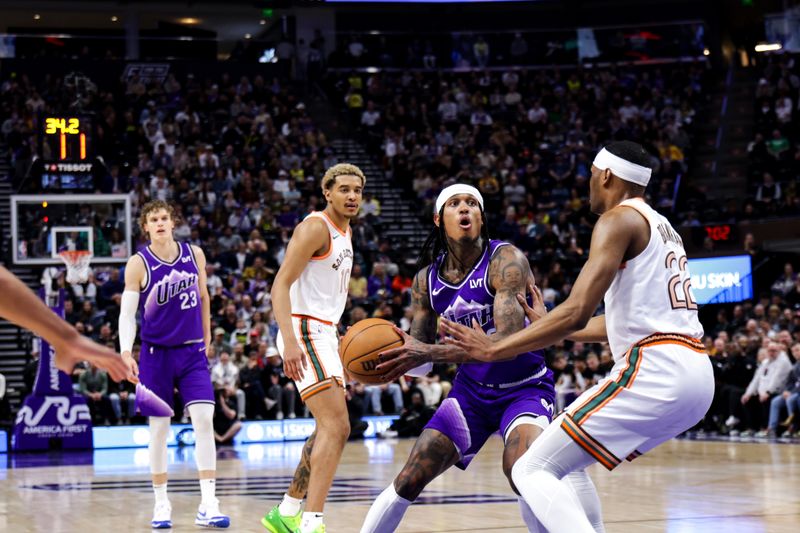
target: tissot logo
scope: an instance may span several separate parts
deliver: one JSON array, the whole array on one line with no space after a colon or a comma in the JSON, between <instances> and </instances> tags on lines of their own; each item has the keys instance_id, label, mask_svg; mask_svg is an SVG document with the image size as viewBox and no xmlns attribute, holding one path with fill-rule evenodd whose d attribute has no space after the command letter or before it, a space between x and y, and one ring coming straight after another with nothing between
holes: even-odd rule
<instances>
[{"instance_id":1,"label":"tissot logo","mask_svg":"<svg viewBox=\"0 0 800 533\"><path fill-rule=\"evenodd\" d=\"M91 172L93 167L93 163L58 163L49 165L51 172L57 171L62 172Z\"/></svg>"}]
</instances>

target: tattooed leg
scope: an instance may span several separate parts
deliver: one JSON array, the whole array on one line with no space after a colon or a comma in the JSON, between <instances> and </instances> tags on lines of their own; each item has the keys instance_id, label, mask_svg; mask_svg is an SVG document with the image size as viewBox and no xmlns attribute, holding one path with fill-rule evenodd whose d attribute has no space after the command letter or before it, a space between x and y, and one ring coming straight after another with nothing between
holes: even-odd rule
<instances>
[{"instance_id":1,"label":"tattooed leg","mask_svg":"<svg viewBox=\"0 0 800 533\"><path fill-rule=\"evenodd\" d=\"M307 478L306 512L323 512L325 501L333 481L345 444L350 433L350 427L344 392L334 379L332 387L316 394L305 401L314 416L316 424L316 436L312 444L308 461L309 467L309 473Z\"/></svg>"},{"instance_id":2,"label":"tattooed leg","mask_svg":"<svg viewBox=\"0 0 800 533\"><path fill-rule=\"evenodd\" d=\"M459 459L458 451L449 437L434 429L425 429L417 440L405 465L394 481L394 486L397 494L409 501L415 500L426 486L434 479L456 463Z\"/></svg>"},{"instance_id":3,"label":"tattooed leg","mask_svg":"<svg viewBox=\"0 0 800 533\"><path fill-rule=\"evenodd\" d=\"M541 428L532 424L521 424L513 429L506 440L503 455L502 469L513 491L519 495L518 491L513 483L511 474L513 466L519 458L524 454L534 441L542 432Z\"/></svg>"},{"instance_id":4,"label":"tattooed leg","mask_svg":"<svg viewBox=\"0 0 800 533\"><path fill-rule=\"evenodd\" d=\"M301 460L296 469L291 483L287 492L289 496L299 499L303 499L307 493L311 470L311 454L317 434L316 428L305 443L302 452Z\"/></svg>"}]
</instances>

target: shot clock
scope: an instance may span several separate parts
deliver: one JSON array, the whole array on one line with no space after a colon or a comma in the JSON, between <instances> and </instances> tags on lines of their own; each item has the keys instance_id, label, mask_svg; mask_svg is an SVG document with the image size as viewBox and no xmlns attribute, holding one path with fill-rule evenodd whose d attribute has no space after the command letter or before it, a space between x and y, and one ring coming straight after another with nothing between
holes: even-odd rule
<instances>
[{"instance_id":1,"label":"shot clock","mask_svg":"<svg viewBox=\"0 0 800 533\"><path fill-rule=\"evenodd\" d=\"M41 174L41 187L45 190L92 190L94 186L94 177L98 170L99 163L92 150L93 127L91 116L87 115L78 116L47 116L43 118L40 131L41 145L37 169Z\"/></svg>"}]
</instances>

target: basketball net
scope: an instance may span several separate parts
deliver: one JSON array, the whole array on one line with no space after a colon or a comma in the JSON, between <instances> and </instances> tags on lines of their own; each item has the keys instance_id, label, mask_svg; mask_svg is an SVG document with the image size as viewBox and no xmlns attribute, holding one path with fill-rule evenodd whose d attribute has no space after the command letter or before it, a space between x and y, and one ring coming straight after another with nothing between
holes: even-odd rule
<instances>
[{"instance_id":1,"label":"basketball net","mask_svg":"<svg viewBox=\"0 0 800 533\"><path fill-rule=\"evenodd\" d=\"M90 264L92 256L91 252L87 250L66 250L58 253L59 256L65 264L67 269L66 278L66 282L70 284L81 283L85 283L88 279L91 272Z\"/></svg>"}]
</instances>

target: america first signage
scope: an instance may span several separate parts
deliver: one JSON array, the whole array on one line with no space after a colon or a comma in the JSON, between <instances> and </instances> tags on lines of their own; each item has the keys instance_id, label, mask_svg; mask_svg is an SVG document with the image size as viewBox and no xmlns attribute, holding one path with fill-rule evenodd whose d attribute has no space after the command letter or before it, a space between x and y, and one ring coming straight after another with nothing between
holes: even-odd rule
<instances>
[{"instance_id":1,"label":"america first signage","mask_svg":"<svg viewBox=\"0 0 800 533\"><path fill-rule=\"evenodd\" d=\"M85 398L74 393L70 377L55 367L55 350L42 338L40 353L39 366L32 394L25 398L23 405L18 412L12 437L12 449L16 451L37 450L45 450L54 447L65 449L92 449L92 426L91 415ZM64 290L60 290L58 303L50 308L58 315L63 317Z\"/></svg>"}]
</instances>

